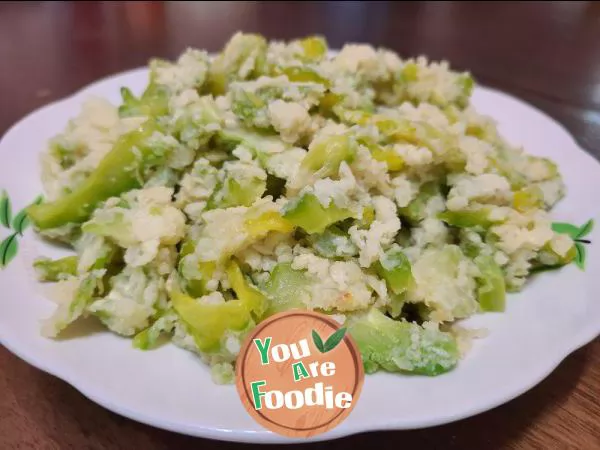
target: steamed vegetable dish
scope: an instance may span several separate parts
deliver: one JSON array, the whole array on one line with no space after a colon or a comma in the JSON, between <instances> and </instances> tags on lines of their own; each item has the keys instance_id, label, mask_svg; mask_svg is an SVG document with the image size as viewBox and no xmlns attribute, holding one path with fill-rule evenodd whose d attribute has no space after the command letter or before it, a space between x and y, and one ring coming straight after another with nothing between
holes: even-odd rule
<instances>
[{"instance_id":1,"label":"steamed vegetable dish","mask_svg":"<svg viewBox=\"0 0 600 450\"><path fill-rule=\"evenodd\" d=\"M547 159L530 155L500 137L494 122L469 105L474 82L469 74L451 71L446 63L428 62L424 57L403 60L389 50L351 44L332 57L323 38L310 37L289 42L268 42L259 35L237 33L215 57L190 48L175 62L152 60L147 87L140 93L123 87L119 106L93 97L60 135L51 140L41 159L45 201L27 211L38 234L70 244L76 253L60 260L39 259L34 265L41 280L55 283L61 299L54 315L43 324L43 333L54 338L80 317L94 315L112 332L133 338L133 346L148 351L165 338L196 353L211 366L216 382L230 382L241 341L256 324L277 312L307 308L330 315L345 326L360 348L366 370L437 375L456 367L470 336L456 321L485 311L503 312L507 293L520 290L533 271L570 263L575 251L571 237L553 232L548 212L565 193L557 167Z\"/></svg>"}]
</instances>

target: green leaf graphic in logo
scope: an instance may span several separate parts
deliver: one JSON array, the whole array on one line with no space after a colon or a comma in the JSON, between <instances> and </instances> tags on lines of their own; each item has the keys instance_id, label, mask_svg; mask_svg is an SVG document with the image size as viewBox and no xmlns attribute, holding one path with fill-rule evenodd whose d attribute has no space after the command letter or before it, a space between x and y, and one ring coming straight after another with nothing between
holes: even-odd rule
<instances>
[{"instance_id":1,"label":"green leaf graphic in logo","mask_svg":"<svg viewBox=\"0 0 600 450\"><path fill-rule=\"evenodd\" d=\"M553 223L552 226L553 231L570 236L575 241L576 256L575 254L574 262L581 270L585 270L586 252L585 244L591 244L591 241L587 239L582 239L586 236L593 230L594 224L594 220L590 219L586 223L579 227L569 223L557 222Z\"/></svg>"},{"instance_id":2,"label":"green leaf graphic in logo","mask_svg":"<svg viewBox=\"0 0 600 450\"><path fill-rule=\"evenodd\" d=\"M343 339L346 332L346 328L341 328L335 332L329 337L325 343L324 348L324 353L328 352L334 349L342 340Z\"/></svg>"},{"instance_id":3,"label":"green leaf graphic in logo","mask_svg":"<svg viewBox=\"0 0 600 450\"><path fill-rule=\"evenodd\" d=\"M18 246L17 233L11 235L5 239L0 243L0 268L6 267L12 260L16 255L18 250Z\"/></svg>"},{"instance_id":4,"label":"green leaf graphic in logo","mask_svg":"<svg viewBox=\"0 0 600 450\"><path fill-rule=\"evenodd\" d=\"M312 330L312 335L313 341L318 350L322 353L324 353L324 345L322 340L320 336L316 331L317 330Z\"/></svg>"},{"instance_id":5,"label":"green leaf graphic in logo","mask_svg":"<svg viewBox=\"0 0 600 450\"><path fill-rule=\"evenodd\" d=\"M10 228L11 218L12 213L11 208L11 204L10 200L6 191L4 190L0 196L0 222L5 228Z\"/></svg>"},{"instance_id":6,"label":"green leaf graphic in logo","mask_svg":"<svg viewBox=\"0 0 600 450\"><path fill-rule=\"evenodd\" d=\"M346 332L346 328L341 328L333 333L327 340L324 344L322 340L318 333L314 329L312 332L313 341L318 350L322 353L326 353L332 350L341 342L344 337Z\"/></svg>"}]
</instances>

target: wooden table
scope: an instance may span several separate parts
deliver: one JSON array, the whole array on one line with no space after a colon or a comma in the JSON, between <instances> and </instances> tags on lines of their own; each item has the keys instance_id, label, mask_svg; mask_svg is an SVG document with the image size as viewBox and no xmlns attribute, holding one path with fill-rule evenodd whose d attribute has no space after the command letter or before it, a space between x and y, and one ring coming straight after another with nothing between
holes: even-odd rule
<instances>
[{"instance_id":1,"label":"wooden table","mask_svg":"<svg viewBox=\"0 0 600 450\"><path fill-rule=\"evenodd\" d=\"M425 54L434 59L447 58L457 69L470 69L479 81L515 94L537 106L564 124L584 148L600 158L600 3L584 2L498 4L376 2L372 3L196 3L61 3L0 4L0 134L22 116L40 106L67 95L101 77L145 64L151 56L174 58L188 45L217 51L233 32L240 30L260 32L271 38L287 39L313 33L325 34L333 48L349 41L363 41L392 48L404 56ZM572 448L589 449L600 448L600 343L599 339L567 358L545 381L519 398L497 409L460 422L427 430L363 434L329 443L315 444L312 448L353 448L361 443L374 448ZM233 448L237 445L191 438L148 427L113 414L92 403L67 384L25 364L2 347L0 353L0 448L93 449Z\"/></svg>"}]
</instances>

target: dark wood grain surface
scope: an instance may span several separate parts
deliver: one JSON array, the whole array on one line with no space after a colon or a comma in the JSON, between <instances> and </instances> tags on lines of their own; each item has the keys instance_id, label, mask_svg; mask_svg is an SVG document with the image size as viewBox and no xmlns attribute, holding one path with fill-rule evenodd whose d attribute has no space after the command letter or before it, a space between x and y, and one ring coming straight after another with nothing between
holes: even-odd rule
<instances>
[{"instance_id":1,"label":"dark wood grain surface","mask_svg":"<svg viewBox=\"0 0 600 450\"><path fill-rule=\"evenodd\" d=\"M469 69L479 81L521 97L560 121L584 148L600 159L600 2L461 3L355 2L247 2L151 3L145 2L103 3L0 3L0 135L22 116L43 105L67 95L101 77L145 64L151 56L174 58L188 45L217 51L233 32L239 30L260 32L270 38L287 39L313 33L324 34L334 48L348 41L362 41L393 48L403 56L425 54L434 59L447 59L457 69ZM364 445L374 448L439 448L443 449L554 448L600 449L600 340L595 341L567 358L546 380L519 398L489 412L452 424L419 431L371 433L310 446L316 448L352 448ZM57 449L214 449L237 448L238 445L191 438L148 427L113 414L92 403L67 384L33 368L0 347L0 449L24 448Z\"/></svg>"}]
</instances>

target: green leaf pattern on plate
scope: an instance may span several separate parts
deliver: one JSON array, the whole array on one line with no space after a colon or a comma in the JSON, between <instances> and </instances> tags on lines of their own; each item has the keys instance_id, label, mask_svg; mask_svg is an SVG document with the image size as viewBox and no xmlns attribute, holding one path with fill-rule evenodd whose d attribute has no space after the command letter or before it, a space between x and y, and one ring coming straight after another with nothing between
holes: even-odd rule
<instances>
[{"instance_id":1,"label":"green leaf pattern on plate","mask_svg":"<svg viewBox=\"0 0 600 450\"><path fill-rule=\"evenodd\" d=\"M6 228L10 229L11 217L12 213L11 208L11 203L7 193L4 189L0 197L0 223Z\"/></svg>"},{"instance_id":2,"label":"green leaf pattern on plate","mask_svg":"<svg viewBox=\"0 0 600 450\"><path fill-rule=\"evenodd\" d=\"M0 244L0 268L4 268L13 260L17 253L18 249L18 245L17 234L15 233L4 239Z\"/></svg>"},{"instance_id":3,"label":"green leaf pattern on plate","mask_svg":"<svg viewBox=\"0 0 600 450\"><path fill-rule=\"evenodd\" d=\"M594 219L589 219L588 221L579 227L570 223L556 222L552 224L552 228L555 232L568 235L575 241L576 255L574 259L575 265L585 271L585 267L587 251L585 245L591 244L591 240L583 239L592 232L594 225Z\"/></svg>"},{"instance_id":4,"label":"green leaf pattern on plate","mask_svg":"<svg viewBox=\"0 0 600 450\"><path fill-rule=\"evenodd\" d=\"M576 243L576 255L574 261L575 263L580 269L585 270L586 249L584 245L580 243Z\"/></svg>"},{"instance_id":5,"label":"green leaf pattern on plate","mask_svg":"<svg viewBox=\"0 0 600 450\"><path fill-rule=\"evenodd\" d=\"M10 235L0 242L0 269L4 269L16 256L19 248L18 241L18 237L23 235L24 232L30 224L29 218L26 211L27 207L23 208L13 219L12 214L12 205L7 192L3 190L0 195L0 225L12 231ZM39 204L42 200L42 196L38 196L32 204Z\"/></svg>"}]
</instances>

